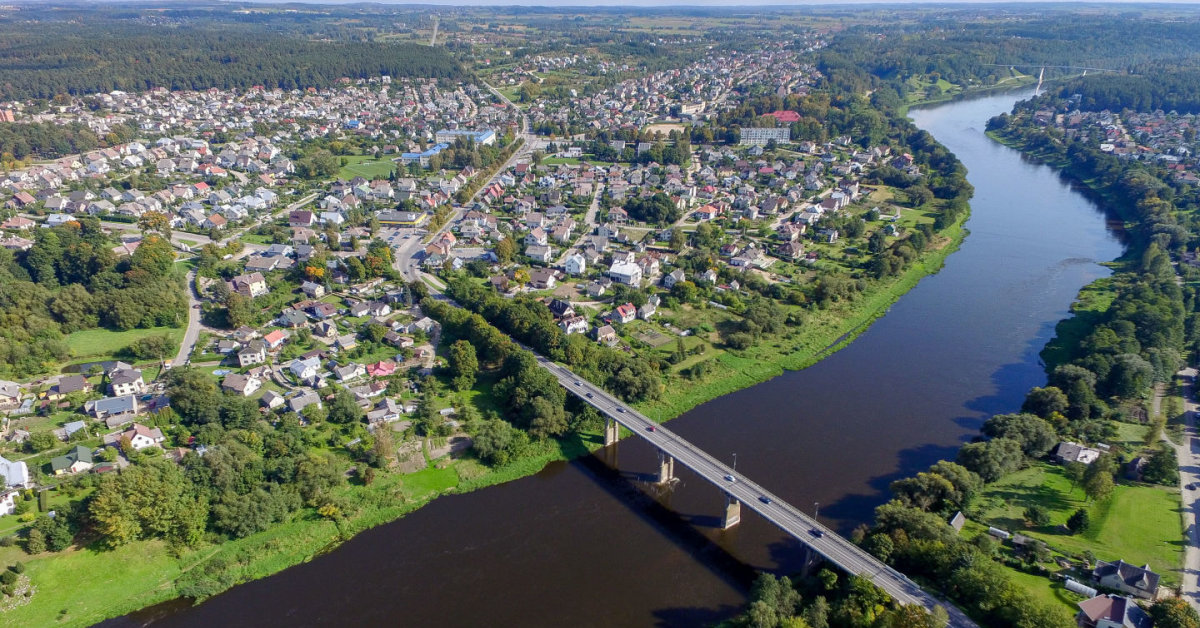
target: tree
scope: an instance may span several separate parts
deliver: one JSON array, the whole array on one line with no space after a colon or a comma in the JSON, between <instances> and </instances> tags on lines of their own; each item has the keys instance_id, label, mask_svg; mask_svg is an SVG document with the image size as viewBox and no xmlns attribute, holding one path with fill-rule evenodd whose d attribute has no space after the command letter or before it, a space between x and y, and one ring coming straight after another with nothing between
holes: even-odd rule
<instances>
[{"instance_id":1,"label":"tree","mask_svg":"<svg viewBox=\"0 0 1200 628\"><path fill-rule=\"evenodd\" d=\"M167 333L143 337L133 342L125 349L135 359L146 360L152 359L161 360L175 350L175 344Z\"/></svg>"},{"instance_id":2,"label":"tree","mask_svg":"<svg viewBox=\"0 0 1200 628\"><path fill-rule=\"evenodd\" d=\"M474 346L466 340L458 340L451 345L447 358L455 389L461 391L467 390L473 387L479 370L479 364Z\"/></svg>"},{"instance_id":3,"label":"tree","mask_svg":"<svg viewBox=\"0 0 1200 628\"><path fill-rule=\"evenodd\" d=\"M1025 509L1024 516L1026 521L1036 527L1047 526L1050 522L1050 514L1045 508L1039 505L1033 505Z\"/></svg>"},{"instance_id":4,"label":"tree","mask_svg":"<svg viewBox=\"0 0 1200 628\"><path fill-rule=\"evenodd\" d=\"M1143 473L1143 479L1147 482L1169 485L1174 485L1178 483L1178 464L1175 450L1165 444L1160 444L1147 460Z\"/></svg>"},{"instance_id":5,"label":"tree","mask_svg":"<svg viewBox=\"0 0 1200 628\"><path fill-rule=\"evenodd\" d=\"M1030 390L1025 399L1021 408L1021 412L1035 415L1044 419L1050 417L1053 413L1066 414L1070 404L1067 395L1061 390L1053 386L1048 386L1044 388L1036 387Z\"/></svg>"},{"instance_id":6,"label":"tree","mask_svg":"<svg viewBox=\"0 0 1200 628\"><path fill-rule=\"evenodd\" d=\"M1087 530L1090 525L1090 517L1086 509L1080 508L1075 511L1069 518L1066 524L1072 534L1078 534Z\"/></svg>"},{"instance_id":7,"label":"tree","mask_svg":"<svg viewBox=\"0 0 1200 628\"><path fill-rule=\"evenodd\" d=\"M1108 498L1112 493L1114 489L1114 485L1112 477L1109 473L1097 473L1086 479L1084 483L1084 490L1088 497L1096 501L1102 501Z\"/></svg>"},{"instance_id":8,"label":"tree","mask_svg":"<svg viewBox=\"0 0 1200 628\"><path fill-rule=\"evenodd\" d=\"M348 390L339 387L335 392L333 400L329 403L327 419L332 423L347 424L355 423L361 421L364 415L363 410L354 399L353 395Z\"/></svg>"},{"instance_id":9,"label":"tree","mask_svg":"<svg viewBox=\"0 0 1200 628\"><path fill-rule=\"evenodd\" d=\"M749 608L747 613L750 625L765 628L773 628L781 625L795 614L800 601L800 596L787 578L761 573L752 587Z\"/></svg>"},{"instance_id":10,"label":"tree","mask_svg":"<svg viewBox=\"0 0 1200 628\"><path fill-rule=\"evenodd\" d=\"M30 554L38 554L46 551L47 548L45 534L37 528L33 528L28 531L26 539L25 550Z\"/></svg>"},{"instance_id":11,"label":"tree","mask_svg":"<svg viewBox=\"0 0 1200 628\"><path fill-rule=\"evenodd\" d=\"M1011 439L1019 443L1024 454L1032 458L1039 458L1047 454L1059 440L1053 427L1046 421L1032 414L1017 414L1015 415L997 415L986 421L981 431L986 435L993 438L1006 438Z\"/></svg>"},{"instance_id":12,"label":"tree","mask_svg":"<svg viewBox=\"0 0 1200 628\"><path fill-rule=\"evenodd\" d=\"M473 448L476 455L485 463L495 466L506 464L518 454L523 442L524 435L507 422L500 419L492 419L482 423L474 435L473 442Z\"/></svg>"},{"instance_id":13,"label":"tree","mask_svg":"<svg viewBox=\"0 0 1200 628\"><path fill-rule=\"evenodd\" d=\"M1200 628L1200 614L1184 599L1176 597L1165 597L1156 601L1149 609L1149 613L1154 622L1155 628Z\"/></svg>"},{"instance_id":14,"label":"tree","mask_svg":"<svg viewBox=\"0 0 1200 628\"><path fill-rule=\"evenodd\" d=\"M144 231L150 231L159 233L165 238L169 239L172 232L170 218L166 213L157 211L147 211L140 216L138 220L138 226Z\"/></svg>"},{"instance_id":15,"label":"tree","mask_svg":"<svg viewBox=\"0 0 1200 628\"><path fill-rule=\"evenodd\" d=\"M1024 461L1024 456L1019 442L1008 438L996 438L989 441L970 443L961 448L958 455L958 463L977 474L986 482L992 482L1020 468Z\"/></svg>"},{"instance_id":16,"label":"tree","mask_svg":"<svg viewBox=\"0 0 1200 628\"><path fill-rule=\"evenodd\" d=\"M505 264L511 263L516 254L516 243L512 237L507 237L495 243L494 252L500 263Z\"/></svg>"}]
</instances>

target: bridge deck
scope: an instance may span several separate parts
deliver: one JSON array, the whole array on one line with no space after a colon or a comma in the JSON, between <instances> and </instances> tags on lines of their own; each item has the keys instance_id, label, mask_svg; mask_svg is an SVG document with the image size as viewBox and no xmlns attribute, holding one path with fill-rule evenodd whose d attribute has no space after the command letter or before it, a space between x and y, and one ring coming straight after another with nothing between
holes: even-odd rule
<instances>
[{"instance_id":1,"label":"bridge deck","mask_svg":"<svg viewBox=\"0 0 1200 628\"><path fill-rule=\"evenodd\" d=\"M632 409L602 389L577 376L568 369L539 355L539 363L558 379L562 386L596 408L603 414L647 441L722 490L846 572L867 578L902 604L917 604L931 610L938 605L944 607L951 617L950 625L965 628L977 626L972 621L951 605L940 602L906 577L847 540L689 442Z\"/></svg>"}]
</instances>

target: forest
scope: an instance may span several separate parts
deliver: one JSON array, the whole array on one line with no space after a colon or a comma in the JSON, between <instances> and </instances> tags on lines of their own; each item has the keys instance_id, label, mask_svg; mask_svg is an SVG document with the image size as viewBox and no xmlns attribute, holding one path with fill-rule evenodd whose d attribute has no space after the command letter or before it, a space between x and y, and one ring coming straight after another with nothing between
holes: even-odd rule
<instances>
[{"instance_id":1,"label":"forest","mask_svg":"<svg viewBox=\"0 0 1200 628\"><path fill-rule=\"evenodd\" d=\"M1165 112L1175 111L1181 114L1200 114L1200 72L1193 68L1185 69L1169 69L1156 64L1137 69L1139 73L1128 75L1095 74L1070 81L1059 88L1056 94L1065 98L1079 94L1078 108L1085 111L1095 111L1108 110L1116 112L1127 110L1146 112L1161 110Z\"/></svg>"},{"instance_id":2,"label":"forest","mask_svg":"<svg viewBox=\"0 0 1200 628\"><path fill-rule=\"evenodd\" d=\"M97 218L81 217L78 221L59 227L36 230L34 246L27 251L17 253L0 248L0 376L21 378L44 372L50 365L69 356L64 334L99 327L121 330L179 324L186 316L186 299L174 266L174 252L168 242L156 236L147 237L131 257L117 258L111 250L113 245L102 232Z\"/></svg>"},{"instance_id":3,"label":"forest","mask_svg":"<svg viewBox=\"0 0 1200 628\"><path fill-rule=\"evenodd\" d=\"M329 86L341 77L362 78L383 75L430 78L463 78L465 71L444 49L413 44L342 41L314 41L261 28L224 24L206 24L185 28L158 27L95 16L86 23L44 23L34 30L19 21L0 22L0 99L51 98L59 94L75 95L116 90L141 91L161 87L173 90L244 89L257 85L286 89Z\"/></svg>"}]
</instances>

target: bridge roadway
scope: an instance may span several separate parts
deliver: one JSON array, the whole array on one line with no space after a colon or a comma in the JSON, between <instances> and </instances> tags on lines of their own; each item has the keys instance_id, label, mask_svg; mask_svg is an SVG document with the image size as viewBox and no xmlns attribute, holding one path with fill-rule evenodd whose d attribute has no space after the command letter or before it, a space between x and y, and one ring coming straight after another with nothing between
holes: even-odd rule
<instances>
[{"instance_id":1,"label":"bridge roadway","mask_svg":"<svg viewBox=\"0 0 1200 628\"><path fill-rule=\"evenodd\" d=\"M556 377L562 386L663 452L716 486L730 497L751 509L844 571L867 578L902 604L917 604L930 610L941 605L950 616L950 626L958 628L975 628L976 624L954 606L937 600L905 576L863 550L689 442L630 408L602 389L577 376L567 368L538 355L539 364Z\"/></svg>"}]
</instances>

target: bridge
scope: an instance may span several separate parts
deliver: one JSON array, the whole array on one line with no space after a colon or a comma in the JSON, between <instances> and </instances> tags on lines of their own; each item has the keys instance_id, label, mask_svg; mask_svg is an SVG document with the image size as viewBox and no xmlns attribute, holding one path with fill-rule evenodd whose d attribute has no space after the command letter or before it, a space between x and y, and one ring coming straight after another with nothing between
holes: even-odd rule
<instances>
[{"instance_id":1,"label":"bridge","mask_svg":"<svg viewBox=\"0 0 1200 628\"><path fill-rule=\"evenodd\" d=\"M808 549L848 573L867 578L902 604L916 604L930 610L941 605L950 616L950 626L957 628L976 628L976 624L954 606L939 601L908 578L820 523L689 442L632 409L602 389L579 377L565 367L539 355L538 363L553 375L564 388L601 412L605 417L605 447L617 443L620 427L624 427L647 441L658 450L659 464L657 483L666 483L674 480L674 469L677 462L716 486L726 495L721 527L728 528L740 522L742 506L755 512L799 541Z\"/></svg>"}]
</instances>

